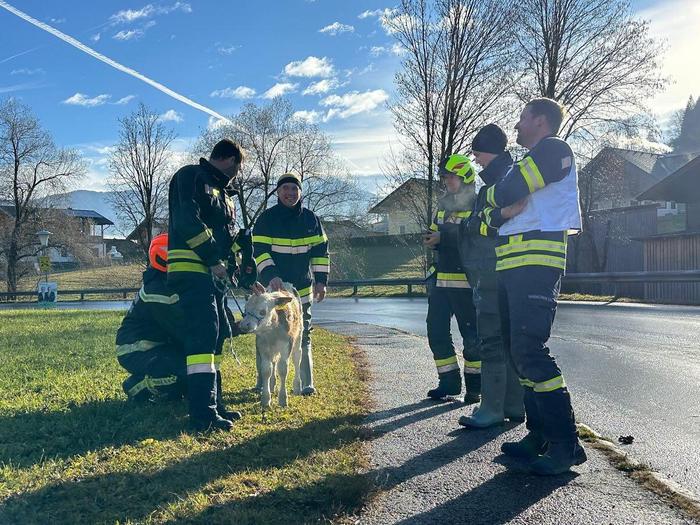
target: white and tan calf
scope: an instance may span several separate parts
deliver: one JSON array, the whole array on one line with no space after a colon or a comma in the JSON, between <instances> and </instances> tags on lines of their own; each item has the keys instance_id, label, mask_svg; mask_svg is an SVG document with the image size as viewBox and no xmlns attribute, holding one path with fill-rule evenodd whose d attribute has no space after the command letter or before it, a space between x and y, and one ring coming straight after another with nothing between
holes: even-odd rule
<instances>
[{"instance_id":1,"label":"white and tan calf","mask_svg":"<svg viewBox=\"0 0 700 525\"><path fill-rule=\"evenodd\" d=\"M279 379L279 392L278 399L280 407L287 407L287 397L286 382L290 357L294 365L295 373L293 384L293 393L301 394L300 362L301 358L302 314L301 302L296 291L289 283L285 283L285 290L253 295L247 301L243 318L239 325L243 333L256 333L256 349L260 357L258 364L262 385L261 401L263 410L270 407L271 395L275 383L274 372L276 368Z\"/></svg>"}]
</instances>

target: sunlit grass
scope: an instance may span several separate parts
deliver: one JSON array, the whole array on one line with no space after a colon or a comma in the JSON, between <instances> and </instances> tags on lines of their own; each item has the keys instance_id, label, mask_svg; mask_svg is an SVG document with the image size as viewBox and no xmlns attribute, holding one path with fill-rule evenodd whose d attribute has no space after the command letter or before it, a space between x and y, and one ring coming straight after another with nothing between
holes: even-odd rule
<instances>
[{"instance_id":1,"label":"sunlit grass","mask_svg":"<svg viewBox=\"0 0 700 525\"><path fill-rule=\"evenodd\" d=\"M367 492L366 479L358 473L365 461L359 431L367 394L351 347L345 339L321 330L314 331L315 378L320 394L309 398L292 396L288 410L276 408L262 421L258 397L250 388L255 382L253 337L247 336L233 340L241 363L240 367L228 352L223 363L225 402L245 415L230 433L197 434L187 431L185 403L138 405L128 404L120 386L126 375L114 359L114 334L123 314L111 312L37 311L0 311L0 393L0 523L159 523L179 521L202 523L267 523L317 521L355 511Z\"/></svg>"}]
</instances>

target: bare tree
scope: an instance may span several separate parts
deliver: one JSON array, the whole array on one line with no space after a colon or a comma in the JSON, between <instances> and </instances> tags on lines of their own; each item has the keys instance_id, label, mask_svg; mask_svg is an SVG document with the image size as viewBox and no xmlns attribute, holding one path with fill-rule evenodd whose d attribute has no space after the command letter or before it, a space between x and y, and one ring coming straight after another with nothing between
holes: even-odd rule
<instances>
[{"instance_id":1,"label":"bare tree","mask_svg":"<svg viewBox=\"0 0 700 525\"><path fill-rule=\"evenodd\" d=\"M650 37L648 22L632 18L629 3L623 0L523 0L518 3L516 20L518 47L525 65L525 75L519 89L519 97L524 101L536 96L554 98L568 109L568 117L562 128L561 136L590 140L611 129L632 133L646 122L646 102L667 83L661 75L659 61L664 48Z\"/></svg>"},{"instance_id":2,"label":"bare tree","mask_svg":"<svg viewBox=\"0 0 700 525\"><path fill-rule=\"evenodd\" d=\"M119 120L120 125L119 140L109 160L111 198L117 214L123 222L132 228L143 228L143 234L137 236L137 241L146 255L158 220L163 220L167 215L167 206L168 184L172 171L170 146L175 138L175 133L165 127L157 114L141 103L138 109L128 116Z\"/></svg>"},{"instance_id":3,"label":"bare tree","mask_svg":"<svg viewBox=\"0 0 700 525\"><path fill-rule=\"evenodd\" d=\"M194 148L196 154L207 157L215 143L227 136L242 144L247 157L237 180L245 210L244 225L250 225L267 207L277 179L282 173L293 171L301 176L304 186L305 205L320 215L341 216L358 208L354 204L361 201L361 193L357 185L333 152L329 137L316 126L294 117L294 109L288 101L278 97L266 105L247 104L238 115L232 116L229 123L222 123L203 132Z\"/></svg>"},{"instance_id":4,"label":"bare tree","mask_svg":"<svg viewBox=\"0 0 700 525\"><path fill-rule=\"evenodd\" d=\"M45 210L44 200L51 194L65 191L70 183L81 177L84 172L84 165L76 150L57 148L49 132L43 129L29 107L12 98L0 103L0 196L9 206L9 220L5 221L6 227L2 249L6 268L7 292L16 292L22 263L37 255L36 228L40 227Z\"/></svg>"},{"instance_id":5,"label":"bare tree","mask_svg":"<svg viewBox=\"0 0 700 525\"><path fill-rule=\"evenodd\" d=\"M424 225L432 220L434 175L438 163L449 154L464 150L471 135L487 122L497 122L504 119L512 103L508 95L518 78L513 58L512 5L511 0L402 0L397 12L386 18L385 23L390 29L404 53L402 68L396 75L397 98L390 106L397 131L404 139L404 147L419 152L418 163L397 171L427 180L426 213L424 217Z\"/></svg>"}]
</instances>

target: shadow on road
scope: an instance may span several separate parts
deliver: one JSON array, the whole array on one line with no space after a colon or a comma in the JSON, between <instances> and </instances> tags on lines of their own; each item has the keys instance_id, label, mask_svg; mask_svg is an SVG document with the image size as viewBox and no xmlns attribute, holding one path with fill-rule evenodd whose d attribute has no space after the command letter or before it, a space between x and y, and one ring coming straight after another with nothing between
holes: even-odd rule
<instances>
[{"instance_id":1,"label":"shadow on road","mask_svg":"<svg viewBox=\"0 0 700 525\"><path fill-rule=\"evenodd\" d=\"M578 474L572 473L565 475L543 478L512 471L506 471L500 473L477 487L449 501L430 510L400 521L400 525L423 525L441 523L466 523L473 525L496 525L508 523L538 502L575 479ZM563 517L560 523L566 523Z\"/></svg>"}]
</instances>

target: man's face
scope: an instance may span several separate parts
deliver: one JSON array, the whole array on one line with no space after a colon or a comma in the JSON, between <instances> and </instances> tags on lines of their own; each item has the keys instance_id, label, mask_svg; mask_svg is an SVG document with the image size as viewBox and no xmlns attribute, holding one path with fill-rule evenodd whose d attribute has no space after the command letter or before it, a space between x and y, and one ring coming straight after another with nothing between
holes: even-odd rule
<instances>
[{"instance_id":1,"label":"man's face","mask_svg":"<svg viewBox=\"0 0 700 525\"><path fill-rule=\"evenodd\" d=\"M458 193L463 180L458 175L451 173L446 175L442 175L441 178L442 182L444 183L448 193Z\"/></svg>"},{"instance_id":2,"label":"man's face","mask_svg":"<svg viewBox=\"0 0 700 525\"><path fill-rule=\"evenodd\" d=\"M240 163L237 162L236 157L230 157L230 158L222 160L220 169L230 180L234 178L237 174L240 168Z\"/></svg>"},{"instance_id":3,"label":"man's face","mask_svg":"<svg viewBox=\"0 0 700 525\"><path fill-rule=\"evenodd\" d=\"M279 187L277 191L279 199L282 204L287 207L292 208L298 203L301 197L301 189L294 183L290 182L286 182Z\"/></svg>"},{"instance_id":4,"label":"man's face","mask_svg":"<svg viewBox=\"0 0 700 525\"><path fill-rule=\"evenodd\" d=\"M497 155L492 153L484 152L473 150L472 152L475 162L479 164L482 168L486 168L491 162L491 161L497 157Z\"/></svg>"},{"instance_id":5,"label":"man's face","mask_svg":"<svg viewBox=\"0 0 700 525\"><path fill-rule=\"evenodd\" d=\"M532 147L541 131L542 122L543 116L534 116L529 106L525 106L520 115L520 118L515 127L517 134L516 142L526 148Z\"/></svg>"}]
</instances>

